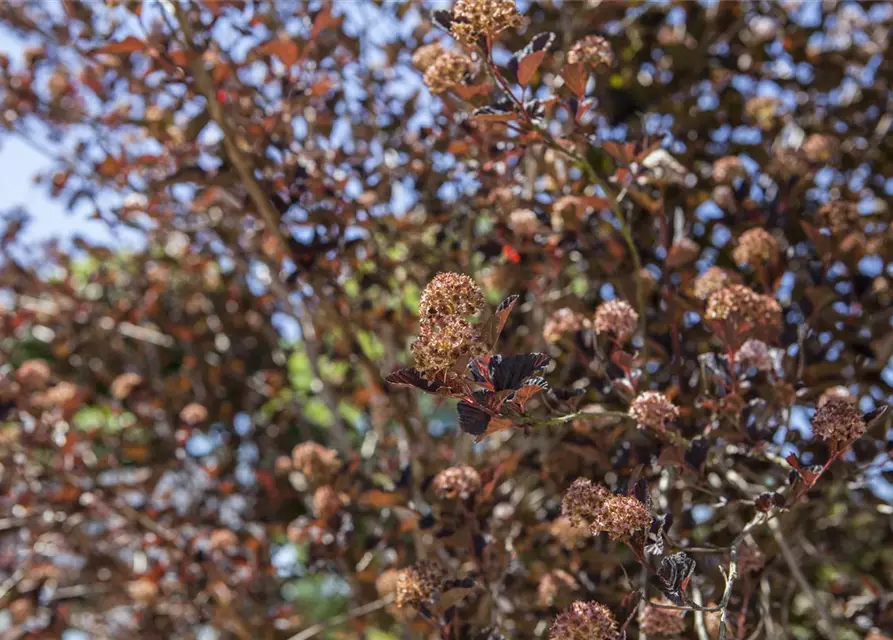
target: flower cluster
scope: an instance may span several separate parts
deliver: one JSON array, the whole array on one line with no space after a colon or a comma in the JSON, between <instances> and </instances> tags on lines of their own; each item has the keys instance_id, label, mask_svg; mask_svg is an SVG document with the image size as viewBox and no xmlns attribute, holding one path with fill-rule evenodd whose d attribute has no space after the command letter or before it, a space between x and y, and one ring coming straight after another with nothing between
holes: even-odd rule
<instances>
[{"instance_id":1,"label":"flower cluster","mask_svg":"<svg viewBox=\"0 0 893 640\"><path fill-rule=\"evenodd\" d=\"M451 32L460 42L470 47L477 47L482 37L490 40L503 31L520 26L523 22L523 17L517 10L514 0L457 0L453 6L452 13L453 18L450 28Z\"/></svg>"},{"instance_id":2,"label":"flower cluster","mask_svg":"<svg viewBox=\"0 0 893 640\"><path fill-rule=\"evenodd\" d=\"M574 481L565 494L562 503L562 514L568 517L574 526L587 525L593 536L605 531L613 539L627 538L637 531L650 526L651 516L645 506L634 497L614 494L604 486L596 484L586 478L579 478Z\"/></svg>"},{"instance_id":3,"label":"flower cluster","mask_svg":"<svg viewBox=\"0 0 893 640\"><path fill-rule=\"evenodd\" d=\"M295 446L292 452L292 464L295 470L299 471L310 484L321 484L327 482L339 468L341 463L336 451L314 442L308 441Z\"/></svg>"},{"instance_id":4,"label":"flower cluster","mask_svg":"<svg viewBox=\"0 0 893 640\"><path fill-rule=\"evenodd\" d=\"M451 499L458 498L466 500L481 488L481 478L477 471L472 467L465 465L446 468L435 476L433 483L434 492L440 499Z\"/></svg>"},{"instance_id":5,"label":"flower cluster","mask_svg":"<svg viewBox=\"0 0 893 640\"><path fill-rule=\"evenodd\" d=\"M823 440L838 442L849 442L859 437L865 432L866 424L856 404L848 398L827 398L817 410L812 422L812 427L814 434Z\"/></svg>"},{"instance_id":6,"label":"flower cluster","mask_svg":"<svg viewBox=\"0 0 893 640\"><path fill-rule=\"evenodd\" d=\"M434 60L424 73L423 81L432 93L437 94L444 93L464 83L473 70L473 64L470 58L463 54L455 52L444 52Z\"/></svg>"},{"instance_id":7,"label":"flower cluster","mask_svg":"<svg viewBox=\"0 0 893 640\"><path fill-rule=\"evenodd\" d=\"M701 300L706 301L714 293L730 285L735 283L735 276L728 271L720 267L713 266L709 268L697 277L694 282L693 291L695 297Z\"/></svg>"},{"instance_id":8,"label":"flower cluster","mask_svg":"<svg viewBox=\"0 0 893 640\"><path fill-rule=\"evenodd\" d=\"M613 300L602 303L596 310L593 325L596 334L607 334L616 339L618 343L624 344L630 340L637 328L639 320L638 314L629 303L622 300Z\"/></svg>"},{"instance_id":9,"label":"flower cluster","mask_svg":"<svg viewBox=\"0 0 893 640\"><path fill-rule=\"evenodd\" d=\"M732 255L737 263L757 266L771 264L777 257L779 253L778 241L767 231L759 226L745 232L739 237L737 245Z\"/></svg>"},{"instance_id":10,"label":"flower cluster","mask_svg":"<svg viewBox=\"0 0 893 640\"><path fill-rule=\"evenodd\" d=\"M666 608L651 605L647 605L640 610L638 618L640 632L650 637L671 637L681 635L686 630L685 611L671 608ZM665 601L657 604L671 605L672 603Z\"/></svg>"},{"instance_id":11,"label":"flower cluster","mask_svg":"<svg viewBox=\"0 0 893 640\"><path fill-rule=\"evenodd\" d=\"M733 284L712 294L708 300L706 311L707 320L729 322L741 328L746 324L750 331L762 337L774 337L782 327L782 311L780 305L773 297L758 294L751 289L743 285Z\"/></svg>"},{"instance_id":12,"label":"flower cluster","mask_svg":"<svg viewBox=\"0 0 893 640\"><path fill-rule=\"evenodd\" d=\"M561 308L553 313L545 322L543 330L543 337L546 342L552 344L558 343L563 337L587 329L591 326L590 320L582 314L574 311L568 308Z\"/></svg>"},{"instance_id":13,"label":"flower cluster","mask_svg":"<svg viewBox=\"0 0 893 640\"><path fill-rule=\"evenodd\" d=\"M398 575L395 589L397 606L402 608L409 606L416 607L436 600L445 586L447 578L447 572L439 563L432 561L421 561L403 570Z\"/></svg>"},{"instance_id":14,"label":"flower cluster","mask_svg":"<svg viewBox=\"0 0 893 640\"><path fill-rule=\"evenodd\" d=\"M614 60L614 56L612 48L609 42L603 37L596 35L590 35L575 43L568 53L567 60L569 64L577 64L581 63L595 70L612 66Z\"/></svg>"},{"instance_id":15,"label":"flower cluster","mask_svg":"<svg viewBox=\"0 0 893 640\"><path fill-rule=\"evenodd\" d=\"M613 614L606 606L594 601L575 601L569 608L558 615L553 623L549 636L550 640L616 640L619 634L617 622Z\"/></svg>"},{"instance_id":16,"label":"flower cluster","mask_svg":"<svg viewBox=\"0 0 893 640\"><path fill-rule=\"evenodd\" d=\"M638 424L662 431L679 417L679 410L663 393L652 391L645 391L637 396L632 402L629 409L629 414Z\"/></svg>"}]
</instances>

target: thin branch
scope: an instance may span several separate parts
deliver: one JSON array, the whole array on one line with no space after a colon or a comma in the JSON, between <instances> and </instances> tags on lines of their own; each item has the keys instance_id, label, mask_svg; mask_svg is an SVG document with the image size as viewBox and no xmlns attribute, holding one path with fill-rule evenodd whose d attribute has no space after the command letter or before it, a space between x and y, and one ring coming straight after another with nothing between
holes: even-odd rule
<instances>
[{"instance_id":1,"label":"thin branch","mask_svg":"<svg viewBox=\"0 0 893 640\"><path fill-rule=\"evenodd\" d=\"M326 621L315 624L292 636L287 640L307 640L346 622L372 613L386 607L392 603L395 598L394 593L380 599L353 609L343 614L333 617Z\"/></svg>"},{"instance_id":2,"label":"thin branch","mask_svg":"<svg viewBox=\"0 0 893 640\"><path fill-rule=\"evenodd\" d=\"M820 632L827 638L832 639L838 637L829 613L804 575L800 566L790 547L785 539L778 520L770 520L769 527L779 547L781 554L789 568L793 577L809 600L819 616L818 627Z\"/></svg>"}]
</instances>

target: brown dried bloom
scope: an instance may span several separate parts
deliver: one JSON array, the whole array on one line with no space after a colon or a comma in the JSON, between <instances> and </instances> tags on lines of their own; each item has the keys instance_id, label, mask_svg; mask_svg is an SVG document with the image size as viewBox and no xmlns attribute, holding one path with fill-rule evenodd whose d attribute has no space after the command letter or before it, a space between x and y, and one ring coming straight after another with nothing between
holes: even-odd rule
<instances>
[{"instance_id":1,"label":"brown dried bloom","mask_svg":"<svg viewBox=\"0 0 893 640\"><path fill-rule=\"evenodd\" d=\"M749 118L757 123L761 128L766 129L771 128L778 114L780 103L777 99L769 96L760 96L749 99L745 104L745 115Z\"/></svg>"},{"instance_id":2,"label":"brown dried bloom","mask_svg":"<svg viewBox=\"0 0 893 640\"><path fill-rule=\"evenodd\" d=\"M434 63L445 51L442 45L437 42L418 47L412 57L412 64L417 69L424 72L434 64Z\"/></svg>"},{"instance_id":3,"label":"brown dried bloom","mask_svg":"<svg viewBox=\"0 0 893 640\"><path fill-rule=\"evenodd\" d=\"M308 441L297 445L292 451L292 461L295 469L303 474L310 484L318 484L327 481L337 470L341 465L337 452L312 441Z\"/></svg>"},{"instance_id":4,"label":"brown dried bloom","mask_svg":"<svg viewBox=\"0 0 893 640\"><path fill-rule=\"evenodd\" d=\"M520 26L524 20L516 8L514 0L457 0L452 9L453 20L450 29L452 33L460 42L470 47L477 47L481 37L485 36L491 39L506 29Z\"/></svg>"},{"instance_id":5,"label":"brown dried bloom","mask_svg":"<svg viewBox=\"0 0 893 640\"><path fill-rule=\"evenodd\" d=\"M590 537L589 529L581 523L572 521L570 517L566 516L560 516L553 520L550 526L550 533L554 537L566 548L574 548Z\"/></svg>"},{"instance_id":6,"label":"brown dried bloom","mask_svg":"<svg viewBox=\"0 0 893 640\"><path fill-rule=\"evenodd\" d=\"M716 160L713 165L712 170L713 179L717 183L727 185L732 183L736 180L745 178L747 173L743 164L738 156L725 156Z\"/></svg>"},{"instance_id":7,"label":"brown dried bloom","mask_svg":"<svg viewBox=\"0 0 893 640\"><path fill-rule=\"evenodd\" d=\"M397 589L397 585L402 572L400 569L387 569L378 576L375 582L376 591L379 597L384 597L395 593Z\"/></svg>"},{"instance_id":8,"label":"brown dried bloom","mask_svg":"<svg viewBox=\"0 0 893 640\"><path fill-rule=\"evenodd\" d=\"M693 292L695 297L701 300L707 300L712 294L735 282L735 276L723 268L714 266L709 268L697 277L694 282Z\"/></svg>"},{"instance_id":9,"label":"brown dried bloom","mask_svg":"<svg viewBox=\"0 0 893 640\"><path fill-rule=\"evenodd\" d=\"M824 391L819 398L816 404L817 409L820 409L826 405L830 400L845 400L854 404L856 403L856 399L846 386L838 385L829 388Z\"/></svg>"},{"instance_id":10,"label":"brown dried bloom","mask_svg":"<svg viewBox=\"0 0 893 640\"><path fill-rule=\"evenodd\" d=\"M596 334L606 333L611 335L621 344L627 343L635 332L638 325L639 317L637 313L629 303L621 300L613 300L603 303L596 309L593 326Z\"/></svg>"},{"instance_id":11,"label":"brown dried bloom","mask_svg":"<svg viewBox=\"0 0 893 640\"><path fill-rule=\"evenodd\" d=\"M781 147L776 150L772 159L768 167L768 173L783 180L789 180L806 175L810 172L810 167L802 150L788 147Z\"/></svg>"},{"instance_id":12,"label":"brown dried bloom","mask_svg":"<svg viewBox=\"0 0 893 640\"><path fill-rule=\"evenodd\" d=\"M472 60L463 54L453 52L443 52L424 73L423 80L425 84L433 94L444 93L461 84L472 70Z\"/></svg>"},{"instance_id":13,"label":"brown dried bloom","mask_svg":"<svg viewBox=\"0 0 893 640\"><path fill-rule=\"evenodd\" d=\"M575 601L571 606L556 617L549 634L550 640L615 640L618 636L618 629L615 617L607 607L595 601Z\"/></svg>"},{"instance_id":14,"label":"brown dried bloom","mask_svg":"<svg viewBox=\"0 0 893 640\"><path fill-rule=\"evenodd\" d=\"M447 576L445 569L438 562L428 561L421 561L401 571L396 583L396 603L398 607L417 606L428 603L438 598L445 585Z\"/></svg>"},{"instance_id":15,"label":"brown dried bloom","mask_svg":"<svg viewBox=\"0 0 893 640\"><path fill-rule=\"evenodd\" d=\"M818 209L817 214L822 226L829 228L833 234L839 234L845 232L856 224L860 218L857 205L855 203L839 200L834 200L824 204Z\"/></svg>"},{"instance_id":16,"label":"brown dried bloom","mask_svg":"<svg viewBox=\"0 0 893 640\"><path fill-rule=\"evenodd\" d=\"M761 265L771 264L777 257L779 253L779 244L772 234L760 227L756 227L742 233L738 240L737 246L732 253L736 262L740 264Z\"/></svg>"},{"instance_id":17,"label":"brown dried bloom","mask_svg":"<svg viewBox=\"0 0 893 640\"><path fill-rule=\"evenodd\" d=\"M768 346L762 341L755 339L748 339L741 346L735 355L735 362L740 366L746 369L753 368L765 372L771 372L774 368L774 362Z\"/></svg>"},{"instance_id":18,"label":"brown dried bloom","mask_svg":"<svg viewBox=\"0 0 893 640\"><path fill-rule=\"evenodd\" d=\"M312 507L314 515L321 520L328 520L335 516L344 505L346 501L346 497L333 488L331 485L325 485L318 488L314 493L312 499Z\"/></svg>"},{"instance_id":19,"label":"brown dried bloom","mask_svg":"<svg viewBox=\"0 0 893 640\"><path fill-rule=\"evenodd\" d=\"M445 469L436 475L433 481L434 492L440 499L451 499L458 498L465 500L478 491L481 487L481 479L479 473L472 467L465 465L460 465Z\"/></svg>"},{"instance_id":20,"label":"brown dried bloom","mask_svg":"<svg viewBox=\"0 0 893 640\"><path fill-rule=\"evenodd\" d=\"M560 341L563 336L574 333L589 328L590 324L589 320L582 314L574 311L568 308L563 308L554 312L547 320L544 325L543 336L547 343L554 344Z\"/></svg>"},{"instance_id":21,"label":"brown dried bloom","mask_svg":"<svg viewBox=\"0 0 893 640\"><path fill-rule=\"evenodd\" d=\"M826 441L843 442L849 442L861 436L867 427L855 402L847 399L834 398L828 400L817 410L812 422L812 428L815 435Z\"/></svg>"},{"instance_id":22,"label":"brown dried bloom","mask_svg":"<svg viewBox=\"0 0 893 640\"><path fill-rule=\"evenodd\" d=\"M599 69L603 67L610 67L614 61L614 57L611 45L605 38L597 35L590 35L578 41L573 45L568 54L567 60L569 64L576 64L581 63L594 69Z\"/></svg>"},{"instance_id":23,"label":"brown dried bloom","mask_svg":"<svg viewBox=\"0 0 893 640\"><path fill-rule=\"evenodd\" d=\"M422 322L431 322L436 323L454 317L464 318L474 314L482 309L485 304L484 294L472 278L464 274L448 272L440 272L432 279L425 288L420 299L419 311Z\"/></svg>"},{"instance_id":24,"label":"brown dried bloom","mask_svg":"<svg viewBox=\"0 0 893 640\"><path fill-rule=\"evenodd\" d=\"M558 596L563 589L573 591L579 588L579 583L571 574L564 570L560 569L556 569L543 576L538 583L537 592L537 598L540 606L547 607L553 606Z\"/></svg>"},{"instance_id":25,"label":"brown dried bloom","mask_svg":"<svg viewBox=\"0 0 893 640\"><path fill-rule=\"evenodd\" d=\"M208 416L208 411L203 405L194 402L184 406L179 415L180 420L188 425L194 425L202 422L206 420Z\"/></svg>"},{"instance_id":26,"label":"brown dried bloom","mask_svg":"<svg viewBox=\"0 0 893 640\"><path fill-rule=\"evenodd\" d=\"M718 291L711 295L708 301L706 312L706 319L716 321L727 321L737 324L749 324L752 330L764 336L774 336L780 331L782 324L782 315L781 308L776 299L769 296L758 294L744 285L733 284Z\"/></svg>"},{"instance_id":27,"label":"brown dried bloom","mask_svg":"<svg viewBox=\"0 0 893 640\"><path fill-rule=\"evenodd\" d=\"M422 326L419 337L410 347L416 367L426 380L445 379L449 372L463 356L473 352L480 344L480 336L476 327L457 317L447 318L440 326Z\"/></svg>"},{"instance_id":28,"label":"brown dried bloom","mask_svg":"<svg viewBox=\"0 0 893 640\"><path fill-rule=\"evenodd\" d=\"M578 478L566 492L562 502L562 514L568 517L573 525L579 526L584 523L588 525L593 536L605 531L613 539L620 539L630 536L633 532L651 526L651 517L644 505L633 497L613 494L605 487L584 478Z\"/></svg>"},{"instance_id":29,"label":"brown dried bloom","mask_svg":"<svg viewBox=\"0 0 893 640\"><path fill-rule=\"evenodd\" d=\"M640 612L638 618L640 632L650 637L654 636L658 637L677 636L683 633L686 627L684 615L684 610L670 609L646 605ZM666 601L659 604L672 604Z\"/></svg>"},{"instance_id":30,"label":"brown dried bloom","mask_svg":"<svg viewBox=\"0 0 893 640\"><path fill-rule=\"evenodd\" d=\"M802 144L802 149L808 160L815 164L831 162L838 154L840 147L839 140L834 136L826 134L810 134Z\"/></svg>"},{"instance_id":31,"label":"brown dried bloom","mask_svg":"<svg viewBox=\"0 0 893 640\"><path fill-rule=\"evenodd\" d=\"M39 388L45 385L51 374L50 366L44 360L36 359L31 359L23 362L16 371L16 380L25 387L31 389Z\"/></svg>"},{"instance_id":32,"label":"brown dried bloom","mask_svg":"<svg viewBox=\"0 0 893 640\"><path fill-rule=\"evenodd\" d=\"M629 409L629 415L642 425L664 431L667 425L679 417L679 410L663 393L652 391L645 391L637 396L632 402Z\"/></svg>"},{"instance_id":33,"label":"brown dried bloom","mask_svg":"<svg viewBox=\"0 0 893 640\"><path fill-rule=\"evenodd\" d=\"M517 209L510 214L508 224L509 228L515 233L521 236L532 236L538 232L542 226L535 212L529 209Z\"/></svg>"}]
</instances>

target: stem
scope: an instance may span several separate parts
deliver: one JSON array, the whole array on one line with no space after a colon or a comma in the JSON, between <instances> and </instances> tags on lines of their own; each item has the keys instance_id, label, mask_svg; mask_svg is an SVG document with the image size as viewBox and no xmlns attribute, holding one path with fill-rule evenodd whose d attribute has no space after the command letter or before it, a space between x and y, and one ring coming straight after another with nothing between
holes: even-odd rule
<instances>
[{"instance_id":1,"label":"stem","mask_svg":"<svg viewBox=\"0 0 893 640\"><path fill-rule=\"evenodd\" d=\"M333 617L326 621L315 624L292 636L287 640L307 640L343 623L372 613L386 607L392 603L396 597L393 593L377 600L353 609L343 614Z\"/></svg>"}]
</instances>

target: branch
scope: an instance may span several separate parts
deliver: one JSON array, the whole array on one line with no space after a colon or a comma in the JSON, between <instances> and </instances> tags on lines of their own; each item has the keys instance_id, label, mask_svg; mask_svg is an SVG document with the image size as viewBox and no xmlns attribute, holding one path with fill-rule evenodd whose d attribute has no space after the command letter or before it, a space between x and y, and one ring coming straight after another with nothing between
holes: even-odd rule
<instances>
[{"instance_id":1,"label":"branch","mask_svg":"<svg viewBox=\"0 0 893 640\"><path fill-rule=\"evenodd\" d=\"M353 609L345 613L334 617L324 622L317 623L290 637L288 640L307 640L343 623L367 615L390 605L395 599L395 595L391 594L377 600Z\"/></svg>"},{"instance_id":2,"label":"branch","mask_svg":"<svg viewBox=\"0 0 893 640\"><path fill-rule=\"evenodd\" d=\"M726 574L726 585L722 600L718 609L721 613L720 618L720 628L718 640L726 640L727 634L727 627L728 607L733 587L738 575L738 548L743 541L746 535L754 528L765 521L765 514L760 512L755 515L735 538L730 546L730 561L728 570Z\"/></svg>"}]
</instances>

